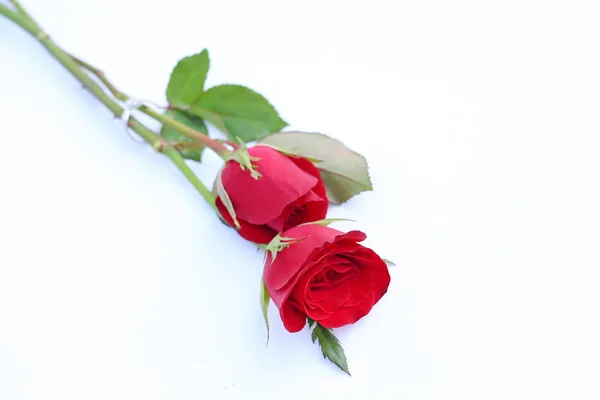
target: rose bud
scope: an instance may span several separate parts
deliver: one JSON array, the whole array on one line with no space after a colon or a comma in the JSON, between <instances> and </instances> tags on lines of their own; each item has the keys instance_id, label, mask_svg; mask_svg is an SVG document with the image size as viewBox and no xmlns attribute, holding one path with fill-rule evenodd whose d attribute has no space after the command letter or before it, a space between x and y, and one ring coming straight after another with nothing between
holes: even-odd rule
<instances>
[{"instance_id":1,"label":"rose bud","mask_svg":"<svg viewBox=\"0 0 600 400\"><path fill-rule=\"evenodd\" d=\"M239 227L237 231L243 238L258 244L267 244L280 232L300 224L320 220L326 216L328 205L326 190L319 171L312 162L304 158L288 156L270 147L260 145L246 149L252 159L252 164L260 177L252 176L251 171L235 160L228 161L221 173L221 180L231 202ZM220 197L216 197L216 205L222 217L233 228L235 223Z\"/></svg>"},{"instance_id":2,"label":"rose bud","mask_svg":"<svg viewBox=\"0 0 600 400\"><path fill-rule=\"evenodd\" d=\"M269 295L279 310L281 319L286 330L290 332L298 332L303 328L308 317L327 328L335 328L354 323L369 313L372 308L387 291L390 281L390 277L387 265L374 251L357 243L365 239L366 235L358 230L344 233L334 229L316 224L306 224L291 229L281 234L280 246L276 246L275 256L268 250L263 277Z\"/></svg>"}]
</instances>

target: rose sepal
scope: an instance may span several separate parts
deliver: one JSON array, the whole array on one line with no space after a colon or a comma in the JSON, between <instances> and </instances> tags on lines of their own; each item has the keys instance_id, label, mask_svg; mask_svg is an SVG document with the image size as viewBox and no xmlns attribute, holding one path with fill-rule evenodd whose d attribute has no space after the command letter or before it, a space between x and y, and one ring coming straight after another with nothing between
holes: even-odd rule
<instances>
[{"instance_id":1,"label":"rose sepal","mask_svg":"<svg viewBox=\"0 0 600 400\"><path fill-rule=\"evenodd\" d=\"M260 179L262 176L260 172L256 168L256 166L252 163L260 160L260 158L254 157L249 154L248 149L246 145L241 139L237 138L239 143L239 147L230 153L225 162L232 160L238 163L243 171L248 170L251 176L255 179Z\"/></svg>"},{"instance_id":2,"label":"rose sepal","mask_svg":"<svg viewBox=\"0 0 600 400\"><path fill-rule=\"evenodd\" d=\"M297 238L293 238L283 237L279 232L265 248L265 261L268 254L271 253L271 262L275 261L277 254L284 249L292 244L296 243L307 238L305 237Z\"/></svg>"},{"instance_id":3,"label":"rose sepal","mask_svg":"<svg viewBox=\"0 0 600 400\"><path fill-rule=\"evenodd\" d=\"M270 336L270 328L268 320L268 309L270 302L270 296L264 280L264 276L261 276L261 284L260 297L261 309L265 323L267 334L266 345L268 345Z\"/></svg>"},{"instance_id":4,"label":"rose sepal","mask_svg":"<svg viewBox=\"0 0 600 400\"><path fill-rule=\"evenodd\" d=\"M237 220L235 211L233 205L229 196L223 184L222 179L222 174L224 166L218 173L213 185L213 194L216 198L220 198L227 211L233 220L236 229L241 229L241 226ZM220 213L217 213L222 221L226 223Z\"/></svg>"}]
</instances>

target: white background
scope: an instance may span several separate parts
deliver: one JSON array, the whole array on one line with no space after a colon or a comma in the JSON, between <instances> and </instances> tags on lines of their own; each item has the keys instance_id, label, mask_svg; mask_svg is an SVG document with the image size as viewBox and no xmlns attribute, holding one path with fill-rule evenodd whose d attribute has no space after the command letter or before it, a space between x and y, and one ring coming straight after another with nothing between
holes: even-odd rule
<instances>
[{"instance_id":1,"label":"white background","mask_svg":"<svg viewBox=\"0 0 600 400\"><path fill-rule=\"evenodd\" d=\"M396 263L389 292L366 319L336 332L347 352L352 379L324 360L306 331L288 335L271 307L272 333L268 348L258 300L262 255L220 222L168 160L129 138L121 125L31 38L5 19L0 20L0 398L4 400L39 399L335 399L350 396L384 399L598 399L600 368L599 283L600 271L600 104L599 11L597 1L434 1L267 1L24 0L24 4L59 45L102 68L125 93L162 103L169 73L179 58L209 48L212 64L207 84L240 83L262 92L294 129L325 132L367 156L375 189L331 210L330 216L353 218L358 222L337 224L338 229L361 229L369 235L366 244ZM204 164L193 167L210 186L220 161L207 151Z\"/></svg>"}]
</instances>

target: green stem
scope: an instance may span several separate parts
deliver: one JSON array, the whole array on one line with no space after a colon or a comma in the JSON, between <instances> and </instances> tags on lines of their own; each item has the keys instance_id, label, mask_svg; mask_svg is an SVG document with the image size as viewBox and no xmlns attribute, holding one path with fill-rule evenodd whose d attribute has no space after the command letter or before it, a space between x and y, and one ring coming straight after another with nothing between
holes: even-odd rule
<instances>
[{"instance_id":1,"label":"green stem","mask_svg":"<svg viewBox=\"0 0 600 400\"><path fill-rule=\"evenodd\" d=\"M16 12L26 17L31 19L31 18L26 11L20 4L18 1L14 0L10 0L10 3L14 5ZM33 23L33 20L32 21Z\"/></svg>"},{"instance_id":2,"label":"green stem","mask_svg":"<svg viewBox=\"0 0 600 400\"><path fill-rule=\"evenodd\" d=\"M115 117L120 118L125 110L102 89L72 58L57 45L51 39L27 13L17 1L11 0L11 4L15 4L16 12L1 4L0 5L0 13L21 27L39 41L51 55L103 104L107 108L112 112ZM212 208L216 211L215 200L212 194L187 165L181 155L173 147L166 146L163 139L134 118L130 117L126 124L155 149L159 149L169 158Z\"/></svg>"},{"instance_id":3,"label":"green stem","mask_svg":"<svg viewBox=\"0 0 600 400\"><path fill-rule=\"evenodd\" d=\"M193 139L211 149L224 160L227 160L231 152L230 150L221 143L197 131L178 121L163 114L159 113L146 106L142 106L138 109L145 114L163 123L163 125L168 126L176 130L180 133L189 138Z\"/></svg>"},{"instance_id":4,"label":"green stem","mask_svg":"<svg viewBox=\"0 0 600 400\"><path fill-rule=\"evenodd\" d=\"M172 128L187 137L194 140L211 149L221 157L226 160L231 152L221 143L211 138L164 114L159 113L149 107L143 105L137 108L141 112L160 122L164 125ZM103 71L82 60L77 57L70 55L73 60L82 67L98 78L103 84L113 95L116 98L123 102L126 102L132 98L121 91L114 85L108 79Z\"/></svg>"},{"instance_id":5,"label":"green stem","mask_svg":"<svg viewBox=\"0 0 600 400\"><path fill-rule=\"evenodd\" d=\"M106 78L105 73L101 70L96 68L90 64L79 58L71 54L69 54L72 59L78 64L82 67L90 72L98 78L108 90L112 93L114 97L123 102L130 100L130 96L127 95L119 90Z\"/></svg>"},{"instance_id":6,"label":"green stem","mask_svg":"<svg viewBox=\"0 0 600 400\"><path fill-rule=\"evenodd\" d=\"M194 187L206 201L211 207L214 211L218 213L218 210L215 203L215 199L212 193L193 172L182 157L179 152L171 147L166 147L163 152L166 156L173 162L180 171Z\"/></svg>"}]
</instances>

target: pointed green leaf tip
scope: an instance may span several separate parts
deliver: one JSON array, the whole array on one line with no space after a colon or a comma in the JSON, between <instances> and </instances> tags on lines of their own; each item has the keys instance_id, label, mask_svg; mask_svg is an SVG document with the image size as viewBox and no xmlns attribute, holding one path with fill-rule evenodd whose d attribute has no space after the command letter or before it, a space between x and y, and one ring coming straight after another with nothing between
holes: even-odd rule
<instances>
[{"instance_id":1,"label":"pointed green leaf tip","mask_svg":"<svg viewBox=\"0 0 600 400\"><path fill-rule=\"evenodd\" d=\"M347 374L350 375L347 363L347 360L342 347L339 341L331 331L330 329L324 327L317 323L311 335L312 341L314 344L317 339L322 351L323 357L330 360L330 361Z\"/></svg>"},{"instance_id":2,"label":"pointed green leaf tip","mask_svg":"<svg viewBox=\"0 0 600 400\"><path fill-rule=\"evenodd\" d=\"M282 237L279 232L271 241L266 247L265 252L265 260L268 253L272 254L271 255L271 262L275 261L277 254L284 249L290 245L306 239L308 236L300 238L292 238Z\"/></svg>"},{"instance_id":3,"label":"pointed green leaf tip","mask_svg":"<svg viewBox=\"0 0 600 400\"><path fill-rule=\"evenodd\" d=\"M263 277L261 280L261 284L260 299L262 312L266 327L267 332L267 336L266 345L268 345L270 335L269 330L268 313L268 309L270 301L270 296L268 291Z\"/></svg>"},{"instance_id":4,"label":"pointed green leaf tip","mask_svg":"<svg viewBox=\"0 0 600 400\"><path fill-rule=\"evenodd\" d=\"M295 155L310 159L323 161L314 164L319 170L327 191L328 200L334 204L342 204L359 193L372 190L372 184L368 172L368 166L364 157L348 148L339 141L319 133L303 132L279 132L260 140L257 144L265 144Z\"/></svg>"},{"instance_id":5,"label":"pointed green leaf tip","mask_svg":"<svg viewBox=\"0 0 600 400\"><path fill-rule=\"evenodd\" d=\"M280 118L274 107L260 94L244 86L228 84L212 87L202 94L197 100L190 104L192 113L208 121L227 134L230 140L234 140L238 137L245 142L251 142L279 131L289 124Z\"/></svg>"},{"instance_id":6,"label":"pointed green leaf tip","mask_svg":"<svg viewBox=\"0 0 600 400\"><path fill-rule=\"evenodd\" d=\"M163 125L159 134L166 139L185 146L188 145L192 145L189 147L185 147L179 150L181 155L185 158L200 162L205 147L197 142L197 141L186 136L169 126ZM167 110L164 115L177 121L205 135L208 135L208 130L202 119L188 114L186 112L177 110Z\"/></svg>"},{"instance_id":7,"label":"pointed green leaf tip","mask_svg":"<svg viewBox=\"0 0 600 400\"><path fill-rule=\"evenodd\" d=\"M396 266L396 264L392 261L388 259L382 258L383 261L389 266Z\"/></svg>"},{"instance_id":8,"label":"pointed green leaf tip","mask_svg":"<svg viewBox=\"0 0 600 400\"><path fill-rule=\"evenodd\" d=\"M197 101L204 91L204 86L210 65L209 54L206 49L201 52L181 59L173 69L166 91L166 96L169 104L176 107L187 106Z\"/></svg>"}]
</instances>

